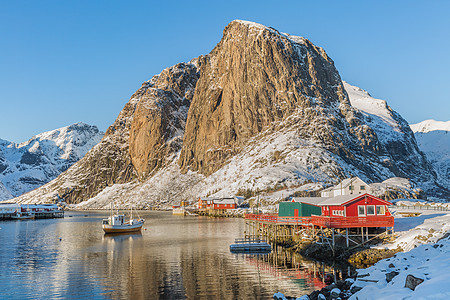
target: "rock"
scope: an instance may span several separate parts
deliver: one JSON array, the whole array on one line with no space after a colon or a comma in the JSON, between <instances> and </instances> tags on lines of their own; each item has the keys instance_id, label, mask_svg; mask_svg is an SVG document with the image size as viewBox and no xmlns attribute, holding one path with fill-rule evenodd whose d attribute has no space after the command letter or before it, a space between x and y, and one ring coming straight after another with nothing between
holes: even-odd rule
<instances>
[{"instance_id":1,"label":"rock","mask_svg":"<svg viewBox=\"0 0 450 300\"><path fill-rule=\"evenodd\" d=\"M319 290L316 290L309 294L309 299L314 300L318 299L318 296L321 295Z\"/></svg>"},{"instance_id":2,"label":"rock","mask_svg":"<svg viewBox=\"0 0 450 300\"><path fill-rule=\"evenodd\" d=\"M310 300L309 296L308 295L304 295L302 296L295 299L296 300Z\"/></svg>"},{"instance_id":3,"label":"rock","mask_svg":"<svg viewBox=\"0 0 450 300\"><path fill-rule=\"evenodd\" d=\"M418 278L410 274L408 275L407 276L405 282L405 287L410 289L414 291L417 286L424 282L424 279Z\"/></svg>"},{"instance_id":4,"label":"rock","mask_svg":"<svg viewBox=\"0 0 450 300\"><path fill-rule=\"evenodd\" d=\"M333 288L330 293L330 294L331 299L336 299L340 296L341 292L341 290L337 288Z\"/></svg>"},{"instance_id":5,"label":"rock","mask_svg":"<svg viewBox=\"0 0 450 300\"><path fill-rule=\"evenodd\" d=\"M335 285L337 284L333 283L323 288L326 289L324 290L330 291L338 287Z\"/></svg>"},{"instance_id":6,"label":"rock","mask_svg":"<svg viewBox=\"0 0 450 300\"><path fill-rule=\"evenodd\" d=\"M341 290L344 290L346 285L346 281L342 280L337 280L336 283L336 287Z\"/></svg>"},{"instance_id":7,"label":"rock","mask_svg":"<svg viewBox=\"0 0 450 300\"><path fill-rule=\"evenodd\" d=\"M286 300L288 299L284 296L285 295L279 292L278 292L273 295L273 299L278 300Z\"/></svg>"},{"instance_id":8,"label":"rock","mask_svg":"<svg viewBox=\"0 0 450 300\"><path fill-rule=\"evenodd\" d=\"M361 290L362 288L363 287L359 287L355 285L353 285L350 290L351 293L353 294Z\"/></svg>"},{"instance_id":9,"label":"rock","mask_svg":"<svg viewBox=\"0 0 450 300\"><path fill-rule=\"evenodd\" d=\"M318 293L317 300L326 300L326 298L324 294L320 293L319 295Z\"/></svg>"},{"instance_id":10,"label":"rock","mask_svg":"<svg viewBox=\"0 0 450 300\"><path fill-rule=\"evenodd\" d=\"M385 274L386 280L387 282L391 282L394 277L395 277L400 273L396 271L393 271Z\"/></svg>"},{"instance_id":11,"label":"rock","mask_svg":"<svg viewBox=\"0 0 450 300\"><path fill-rule=\"evenodd\" d=\"M395 268L394 264L392 263L391 263L387 266L390 268Z\"/></svg>"}]
</instances>

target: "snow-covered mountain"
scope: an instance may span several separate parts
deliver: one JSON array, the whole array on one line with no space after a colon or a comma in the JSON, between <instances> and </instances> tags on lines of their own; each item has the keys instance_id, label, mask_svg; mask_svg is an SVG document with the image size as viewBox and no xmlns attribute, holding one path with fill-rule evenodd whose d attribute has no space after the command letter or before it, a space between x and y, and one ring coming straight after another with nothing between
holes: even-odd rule
<instances>
[{"instance_id":1,"label":"snow-covered mountain","mask_svg":"<svg viewBox=\"0 0 450 300\"><path fill-rule=\"evenodd\" d=\"M445 122L432 120L426 120L419 123L410 125L410 126L414 133L420 149L424 152L436 171L440 180L446 187L450 187L450 121Z\"/></svg>"},{"instance_id":2,"label":"snow-covered mountain","mask_svg":"<svg viewBox=\"0 0 450 300\"><path fill-rule=\"evenodd\" d=\"M82 123L77 123L72 125L39 134L33 137L28 141L18 144L10 142L0 139L0 198L7 199L13 196L18 196L36 188L50 181L55 178L77 161L81 159L90 149L100 141L104 133L99 131L96 126L92 126ZM8 192L3 191L5 186Z\"/></svg>"},{"instance_id":3,"label":"snow-covered mountain","mask_svg":"<svg viewBox=\"0 0 450 300\"><path fill-rule=\"evenodd\" d=\"M306 39L279 32L273 28L251 22L235 20L225 28L222 39L210 53L166 69L143 84L132 96L113 124L108 129L103 139L79 161L57 178L40 188L17 199L22 202L49 201L59 197L85 208L106 208L112 200L119 206L135 205L140 208L154 207L162 204L209 195L224 195L267 193L274 191L295 192L321 188L355 175L369 183L380 182L393 177L408 178L429 193L438 189L436 173L417 145L413 134L407 122L387 105L386 101L372 98L367 92L342 82L334 63L324 50Z\"/></svg>"}]
</instances>

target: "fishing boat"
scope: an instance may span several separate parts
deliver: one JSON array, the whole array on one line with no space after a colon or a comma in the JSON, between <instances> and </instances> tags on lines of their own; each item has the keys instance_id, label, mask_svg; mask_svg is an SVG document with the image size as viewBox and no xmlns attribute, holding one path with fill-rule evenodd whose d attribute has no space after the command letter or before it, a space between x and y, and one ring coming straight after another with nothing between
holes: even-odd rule
<instances>
[{"instance_id":1,"label":"fishing boat","mask_svg":"<svg viewBox=\"0 0 450 300\"><path fill-rule=\"evenodd\" d=\"M19 211L10 217L13 219L20 220L25 220L34 219L35 217L35 215L29 212L21 212Z\"/></svg>"},{"instance_id":2,"label":"fishing boat","mask_svg":"<svg viewBox=\"0 0 450 300\"><path fill-rule=\"evenodd\" d=\"M133 219L132 209L130 217L128 221L125 220L125 215L119 213L113 214L111 205L111 215L107 219L103 219L102 224L103 229L105 233L121 233L136 232L140 231L143 225L145 220L141 218L137 219Z\"/></svg>"}]
</instances>

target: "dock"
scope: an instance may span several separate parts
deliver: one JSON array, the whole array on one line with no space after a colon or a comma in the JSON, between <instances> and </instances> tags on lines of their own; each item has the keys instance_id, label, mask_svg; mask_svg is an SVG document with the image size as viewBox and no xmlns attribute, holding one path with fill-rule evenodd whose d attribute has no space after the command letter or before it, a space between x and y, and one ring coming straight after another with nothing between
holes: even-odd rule
<instances>
[{"instance_id":1,"label":"dock","mask_svg":"<svg viewBox=\"0 0 450 300\"><path fill-rule=\"evenodd\" d=\"M35 219L63 218L64 218L64 211L55 204L30 204L25 205L14 203L2 203L0 206L0 220L12 220L15 215L19 212L24 213L29 213L34 215Z\"/></svg>"},{"instance_id":2,"label":"dock","mask_svg":"<svg viewBox=\"0 0 450 300\"><path fill-rule=\"evenodd\" d=\"M245 237L266 239L270 242L278 243L282 244L287 242L310 241L318 241L322 244L328 245L334 252L338 243L344 241L346 248L351 249L362 245L374 239L387 235L393 234L394 216L388 216L375 218L371 217L341 217L319 216L297 217L283 217L273 214L245 214L245 220L246 224Z\"/></svg>"}]
</instances>

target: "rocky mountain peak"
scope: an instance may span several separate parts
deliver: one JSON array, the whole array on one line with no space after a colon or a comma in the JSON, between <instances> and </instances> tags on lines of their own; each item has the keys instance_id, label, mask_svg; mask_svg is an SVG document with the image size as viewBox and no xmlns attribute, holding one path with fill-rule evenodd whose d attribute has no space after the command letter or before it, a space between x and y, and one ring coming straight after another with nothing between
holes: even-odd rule
<instances>
[{"instance_id":1,"label":"rocky mountain peak","mask_svg":"<svg viewBox=\"0 0 450 300\"><path fill-rule=\"evenodd\" d=\"M188 115L184 140L179 162L184 171L191 170L208 175L220 168L228 159L239 152L240 147L253 136L286 119L296 113L300 114L297 119L315 115L330 116L329 120L322 118L323 123L334 123L338 119L330 119L335 115L340 115L342 107L349 107L350 105L339 75L332 61L321 48L315 46L306 39L286 35L266 26L244 21L233 21L225 28L223 37L215 48L203 58L198 82Z\"/></svg>"}]
</instances>

